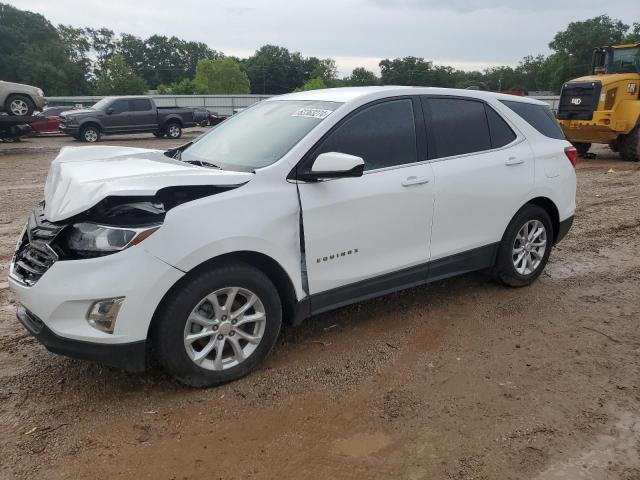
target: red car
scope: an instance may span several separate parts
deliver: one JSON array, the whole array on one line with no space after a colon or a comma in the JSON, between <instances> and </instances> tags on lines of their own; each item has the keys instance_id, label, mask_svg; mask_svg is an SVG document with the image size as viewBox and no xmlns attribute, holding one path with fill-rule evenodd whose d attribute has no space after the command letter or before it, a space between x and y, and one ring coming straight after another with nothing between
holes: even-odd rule
<instances>
[{"instance_id":1,"label":"red car","mask_svg":"<svg viewBox=\"0 0 640 480\"><path fill-rule=\"evenodd\" d=\"M63 112L75 109L77 107L69 106L55 106L44 109L44 111L36 113L34 116L38 118L38 119L30 123L35 135L61 134L62 133L59 127L59 115Z\"/></svg>"}]
</instances>

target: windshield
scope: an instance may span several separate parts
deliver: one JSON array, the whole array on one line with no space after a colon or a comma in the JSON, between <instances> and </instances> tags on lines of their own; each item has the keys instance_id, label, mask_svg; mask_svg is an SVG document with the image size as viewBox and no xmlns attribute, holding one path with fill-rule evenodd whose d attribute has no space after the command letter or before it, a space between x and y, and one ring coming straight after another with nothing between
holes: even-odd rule
<instances>
[{"instance_id":1,"label":"windshield","mask_svg":"<svg viewBox=\"0 0 640 480\"><path fill-rule=\"evenodd\" d=\"M258 103L226 120L183 151L181 159L188 162L208 162L224 169L248 171L273 164L280 159L305 136L341 104L337 102L281 100L272 100Z\"/></svg>"},{"instance_id":2,"label":"windshield","mask_svg":"<svg viewBox=\"0 0 640 480\"><path fill-rule=\"evenodd\" d=\"M114 97L105 97L93 105L91 108L95 110L103 110L112 102L113 98Z\"/></svg>"},{"instance_id":3,"label":"windshield","mask_svg":"<svg viewBox=\"0 0 640 480\"><path fill-rule=\"evenodd\" d=\"M632 48L616 48L612 49L612 55L607 70L608 73L640 73L640 47L636 47Z\"/></svg>"}]
</instances>

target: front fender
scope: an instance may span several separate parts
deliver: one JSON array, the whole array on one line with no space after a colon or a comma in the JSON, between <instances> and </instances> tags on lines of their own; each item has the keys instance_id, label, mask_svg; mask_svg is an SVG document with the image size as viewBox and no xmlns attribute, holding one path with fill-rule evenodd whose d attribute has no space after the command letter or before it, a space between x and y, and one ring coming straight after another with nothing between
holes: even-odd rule
<instances>
[{"instance_id":1,"label":"front fender","mask_svg":"<svg viewBox=\"0 0 640 480\"><path fill-rule=\"evenodd\" d=\"M265 255L277 262L289 276L299 298L303 298L299 225L299 213L295 185L284 182L280 185L272 186L267 183L262 184L257 178L244 187L196 200L179 206L169 211L161 228L143 243L150 254L187 273L202 263L220 256L236 252L253 252Z\"/></svg>"}]
</instances>

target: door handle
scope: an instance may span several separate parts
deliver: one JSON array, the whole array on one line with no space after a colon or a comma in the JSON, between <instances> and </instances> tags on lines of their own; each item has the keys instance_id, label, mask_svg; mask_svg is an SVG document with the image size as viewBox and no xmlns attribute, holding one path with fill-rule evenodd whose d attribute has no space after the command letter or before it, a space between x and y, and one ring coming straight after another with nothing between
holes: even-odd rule
<instances>
[{"instance_id":1,"label":"door handle","mask_svg":"<svg viewBox=\"0 0 640 480\"><path fill-rule=\"evenodd\" d=\"M518 165L524 163L524 161L523 159L519 159L516 157L509 157L509 158L505 163L505 165L509 166Z\"/></svg>"},{"instance_id":2,"label":"door handle","mask_svg":"<svg viewBox=\"0 0 640 480\"><path fill-rule=\"evenodd\" d=\"M410 186L415 185L425 184L430 182L430 178L426 177L422 177L410 176L409 177L402 181L402 186L406 187Z\"/></svg>"}]
</instances>

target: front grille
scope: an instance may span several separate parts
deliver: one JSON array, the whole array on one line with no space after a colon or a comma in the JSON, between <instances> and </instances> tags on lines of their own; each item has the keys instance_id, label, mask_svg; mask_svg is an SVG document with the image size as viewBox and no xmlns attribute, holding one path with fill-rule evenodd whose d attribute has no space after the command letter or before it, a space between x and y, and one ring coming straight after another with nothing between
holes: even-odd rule
<instances>
[{"instance_id":1,"label":"front grille","mask_svg":"<svg viewBox=\"0 0 640 480\"><path fill-rule=\"evenodd\" d=\"M562 89L557 115L558 119L565 120L592 120L593 116L593 112L597 109L601 91L601 82L596 81L594 82L569 82L565 84Z\"/></svg>"},{"instance_id":2,"label":"front grille","mask_svg":"<svg viewBox=\"0 0 640 480\"><path fill-rule=\"evenodd\" d=\"M30 216L23 236L20 240L11 265L11 275L23 283L30 286L36 283L58 258L50 244L63 229L64 225L55 224L46 220L43 213L45 204L41 203Z\"/></svg>"}]
</instances>

